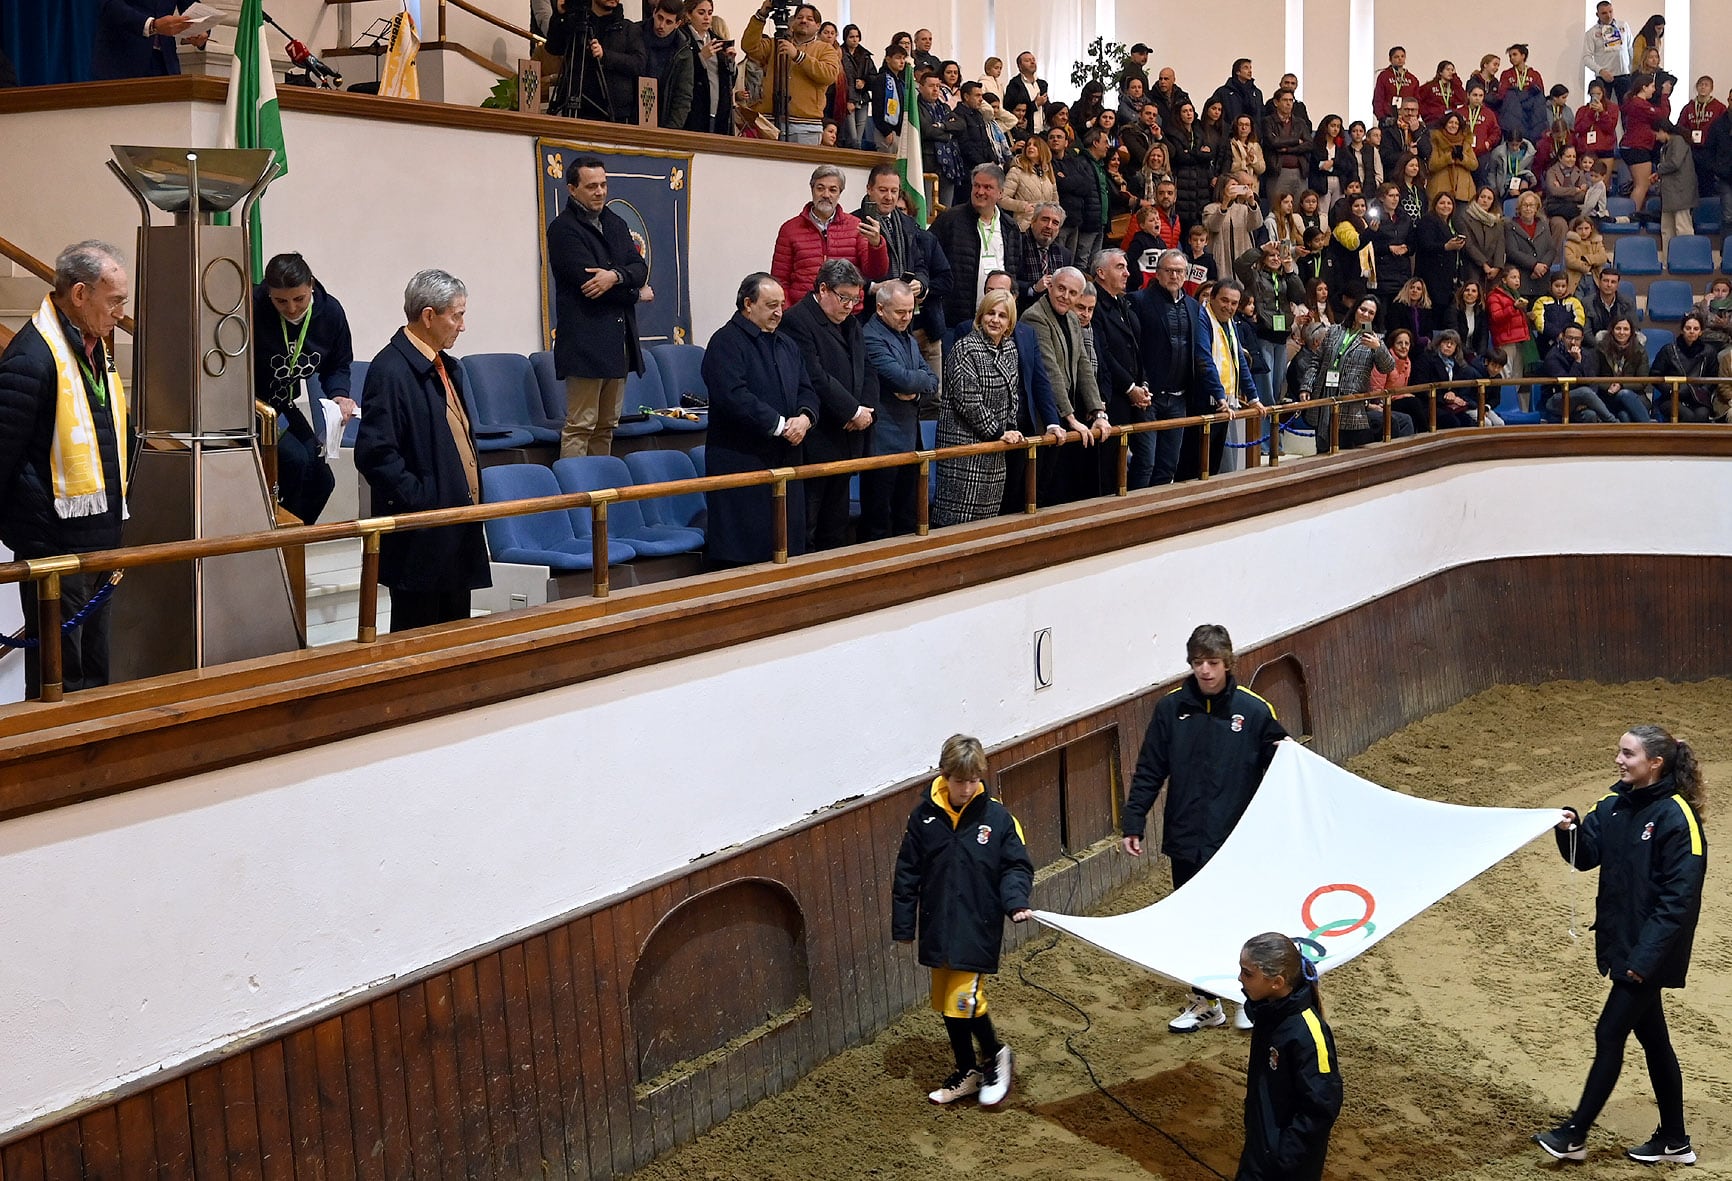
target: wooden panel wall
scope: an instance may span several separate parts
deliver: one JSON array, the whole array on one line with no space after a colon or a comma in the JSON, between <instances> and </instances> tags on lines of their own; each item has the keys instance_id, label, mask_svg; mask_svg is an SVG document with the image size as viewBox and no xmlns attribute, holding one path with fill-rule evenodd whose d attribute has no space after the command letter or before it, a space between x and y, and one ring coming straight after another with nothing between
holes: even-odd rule
<instances>
[{"instance_id":1,"label":"wooden panel wall","mask_svg":"<svg viewBox=\"0 0 1732 1181\"><path fill-rule=\"evenodd\" d=\"M924 973L889 937L889 880L905 820L923 778L647 885L633 894L500 941L280 1033L13 1136L0 1150L0 1181L151 1177L203 1181L367 1181L620 1175L794 1080L822 1060L872 1035L925 994ZM1465 566L1242 654L1242 672L1267 664L1277 705L1291 716L1302 684L1318 750L1336 759L1490 684L1557 679L1702 678L1732 669L1732 630L1723 626L1732 559L1559 556ZM641 1048L663 1032L665 1005L634 1012L631 987L653 932L684 902L739 881L779 883L802 914L810 1006L642 1092ZM1005 793L1046 859L1081 850L1113 831L1114 793L1121 792L1161 685L993 753ZM1151 863L1102 852L1043 878L1036 905L1085 906ZM654 963L680 959L680 947L656 948ZM1007 932L1011 947L1031 937L1025 924ZM735 1027L718 1020L710 1041Z\"/></svg>"}]
</instances>

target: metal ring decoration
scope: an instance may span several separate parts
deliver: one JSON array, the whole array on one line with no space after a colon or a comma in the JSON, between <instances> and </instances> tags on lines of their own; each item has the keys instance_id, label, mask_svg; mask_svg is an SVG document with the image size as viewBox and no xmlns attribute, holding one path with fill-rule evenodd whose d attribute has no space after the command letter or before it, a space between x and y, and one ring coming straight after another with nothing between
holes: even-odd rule
<instances>
[{"instance_id":1,"label":"metal ring decoration","mask_svg":"<svg viewBox=\"0 0 1732 1181\"><path fill-rule=\"evenodd\" d=\"M226 256L220 256L211 260L205 267L200 279L200 291L202 302L213 312L222 317L228 317L240 311L251 288L245 273L236 259ZM212 301L212 273L219 264L226 264L233 270L239 293L233 305L225 308Z\"/></svg>"},{"instance_id":2,"label":"metal ring decoration","mask_svg":"<svg viewBox=\"0 0 1732 1181\"><path fill-rule=\"evenodd\" d=\"M1317 933L1333 936L1345 935L1366 925L1370 920L1375 910L1375 900L1371 893L1363 887L1348 883L1335 883L1318 887L1308 895L1301 907L1301 917L1305 927ZM1365 903L1365 913L1357 920L1340 927L1335 923L1320 925L1314 920L1311 907L1323 895L1339 891L1355 894Z\"/></svg>"},{"instance_id":3,"label":"metal ring decoration","mask_svg":"<svg viewBox=\"0 0 1732 1181\"><path fill-rule=\"evenodd\" d=\"M205 373L213 378L220 377L226 372L227 355L218 348L213 348L206 351L203 355L202 367Z\"/></svg>"},{"instance_id":4,"label":"metal ring decoration","mask_svg":"<svg viewBox=\"0 0 1732 1181\"><path fill-rule=\"evenodd\" d=\"M213 341L217 349L229 358L239 358L245 354L249 343L249 329L246 316L238 312L231 312L219 320L213 331ZM233 348L226 347L223 342L224 330L232 325L239 328L239 343Z\"/></svg>"}]
</instances>

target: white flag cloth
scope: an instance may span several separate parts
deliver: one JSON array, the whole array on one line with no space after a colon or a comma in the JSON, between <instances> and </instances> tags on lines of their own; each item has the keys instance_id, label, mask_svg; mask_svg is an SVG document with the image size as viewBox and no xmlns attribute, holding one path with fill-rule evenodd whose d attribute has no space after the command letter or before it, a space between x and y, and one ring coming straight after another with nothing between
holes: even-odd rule
<instances>
[{"instance_id":1,"label":"white flag cloth","mask_svg":"<svg viewBox=\"0 0 1732 1181\"><path fill-rule=\"evenodd\" d=\"M1303 947L1323 972L1347 962L1447 894L1555 826L1559 809L1484 808L1445 804L1403 795L1362 779L1292 741L1282 742L1259 790L1227 842L1190 882L1164 899L1131 914L1101 918L1034 912L1037 920L1168 978L1229 997L1238 997L1238 955L1246 939L1269 930L1304 939Z\"/></svg>"}]
</instances>

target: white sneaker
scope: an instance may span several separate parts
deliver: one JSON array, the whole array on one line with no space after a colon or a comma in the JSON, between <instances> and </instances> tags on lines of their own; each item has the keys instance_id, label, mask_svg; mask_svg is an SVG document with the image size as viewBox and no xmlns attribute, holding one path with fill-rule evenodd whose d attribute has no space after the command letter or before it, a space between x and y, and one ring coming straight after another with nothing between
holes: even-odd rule
<instances>
[{"instance_id":1,"label":"white sneaker","mask_svg":"<svg viewBox=\"0 0 1732 1181\"><path fill-rule=\"evenodd\" d=\"M1236 1007L1232 1025L1236 1030L1247 1031L1253 1029L1253 1021L1244 1004Z\"/></svg>"},{"instance_id":2,"label":"white sneaker","mask_svg":"<svg viewBox=\"0 0 1732 1181\"><path fill-rule=\"evenodd\" d=\"M992 1064L986 1069L979 1093L979 1104L986 1107L995 1106L1005 1099L1011 1087L1013 1068L1013 1055L1009 1046L1001 1044Z\"/></svg>"},{"instance_id":3,"label":"white sneaker","mask_svg":"<svg viewBox=\"0 0 1732 1181\"><path fill-rule=\"evenodd\" d=\"M1209 999L1193 993L1191 1004L1169 1023L1169 1030L1178 1033L1189 1033L1205 1028L1219 1027L1226 1024L1227 1018L1218 999Z\"/></svg>"},{"instance_id":4,"label":"white sneaker","mask_svg":"<svg viewBox=\"0 0 1732 1181\"><path fill-rule=\"evenodd\" d=\"M940 1087L929 1093L928 1098L933 1104L948 1104L979 1092L982 1085L982 1074L977 1068L966 1072L959 1071L952 1074Z\"/></svg>"}]
</instances>

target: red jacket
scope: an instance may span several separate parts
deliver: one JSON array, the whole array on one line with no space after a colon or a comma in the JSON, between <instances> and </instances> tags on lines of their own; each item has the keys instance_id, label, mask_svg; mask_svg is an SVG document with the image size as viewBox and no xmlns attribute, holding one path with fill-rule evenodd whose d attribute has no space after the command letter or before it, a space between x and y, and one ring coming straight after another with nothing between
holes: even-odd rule
<instances>
[{"instance_id":1,"label":"red jacket","mask_svg":"<svg viewBox=\"0 0 1732 1181\"><path fill-rule=\"evenodd\" d=\"M1631 94L1626 96L1623 106L1624 132L1622 143L1624 148L1650 150L1655 149L1654 125L1657 120L1670 117L1670 100L1656 95L1657 102L1650 102Z\"/></svg>"},{"instance_id":2,"label":"red jacket","mask_svg":"<svg viewBox=\"0 0 1732 1181\"><path fill-rule=\"evenodd\" d=\"M1492 342L1497 348L1530 340L1529 323L1515 296L1502 286L1493 286L1486 299Z\"/></svg>"},{"instance_id":3,"label":"red jacket","mask_svg":"<svg viewBox=\"0 0 1732 1181\"><path fill-rule=\"evenodd\" d=\"M1726 105L1712 97L1706 105L1699 105L1693 97L1681 110L1677 122L1693 149L1699 150L1706 146L1708 129L1726 112Z\"/></svg>"},{"instance_id":4,"label":"red jacket","mask_svg":"<svg viewBox=\"0 0 1732 1181\"><path fill-rule=\"evenodd\" d=\"M1612 155L1617 139L1617 128L1621 110L1616 103L1608 101L1601 113L1596 117L1591 104L1585 104L1577 110L1574 126L1574 141L1579 154L1593 153L1596 157L1604 158Z\"/></svg>"},{"instance_id":5,"label":"red jacket","mask_svg":"<svg viewBox=\"0 0 1732 1181\"><path fill-rule=\"evenodd\" d=\"M826 230L821 230L811 217L812 204L808 202L801 213L785 222L778 230L770 272L783 289L790 308L812 291L819 268L826 259L837 258L853 262L869 282L887 278L890 257L882 239L876 247L868 246L860 231L861 221L854 215L838 209Z\"/></svg>"},{"instance_id":6,"label":"red jacket","mask_svg":"<svg viewBox=\"0 0 1732 1181\"><path fill-rule=\"evenodd\" d=\"M1384 69L1378 73L1374 87L1373 108L1376 120L1380 123L1389 120L1396 112L1402 99L1415 96L1419 85L1418 79L1404 68L1398 80L1393 66Z\"/></svg>"},{"instance_id":7,"label":"red jacket","mask_svg":"<svg viewBox=\"0 0 1732 1181\"><path fill-rule=\"evenodd\" d=\"M1471 133L1475 155L1483 159L1501 142L1502 134L1500 125L1497 115L1489 105L1481 105L1476 123L1474 114L1465 107L1462 112L1464 126Z\"/></svg>"},{"instance_id":8,"label":"red jacket","mask_svg":"<svg viewBox=\"0 0 1732 1181\"><path fill-rule=\"evenodd\" d=\"M1526 87L1520 85L1516 70L1512 67L1504 70L1499 78L1497 91L1495 95L1488 93L1488 101L1504 102L1512 92L1545 95L1546 89L1540 73L1530 67L1525 70L1526 78Z\"/></svg>"},{"instance_id":9,"label":"red jacket","mask_svg":"<svg viewBox=\"0 0 1732 1181\"><path fill-rule=\"evenodd\" d=\"M1437 127L1449 111L1462 111L1466 104L1465 84L1458 78L1445 84L1435 78L1421 87L1418 94L1421 118L1428 126ZM1447 99L1442 90L1446 84L1450 90Z\"/></svg>"}]
</instances>

